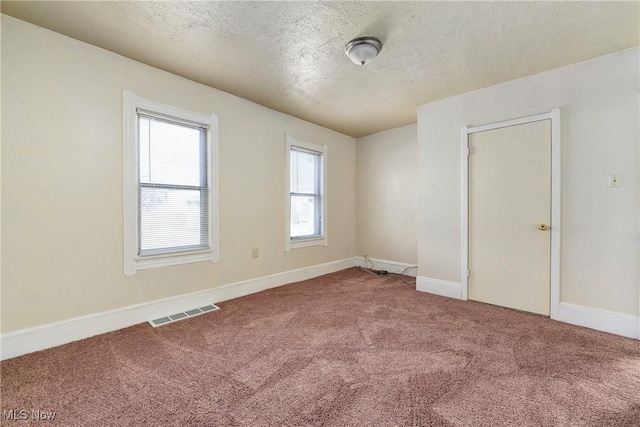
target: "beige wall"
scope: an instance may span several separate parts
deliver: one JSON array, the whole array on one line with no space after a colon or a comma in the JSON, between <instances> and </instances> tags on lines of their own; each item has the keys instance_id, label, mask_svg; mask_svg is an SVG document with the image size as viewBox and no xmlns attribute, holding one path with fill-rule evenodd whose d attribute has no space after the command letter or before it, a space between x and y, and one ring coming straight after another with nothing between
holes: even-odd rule
<instances>
[{"instance_id":1,"label":"beige wall","mask_svg":"<svg viewBox=\"0 0 640 427\"><path fill-rule=\"evenodd\" d=\"M2 15L2 333L215 287L229 283L356 256L356 250L356 143L355 139L196 83ZM220 263L214 264L205 262L138 272L134 277L123 276L122 135L122 89L130 89L141 97L197 112L218 114L220 127ZM328 144L329 246L298 249L284 253L285 191L285 133L315 144ZM252 247L260 248L260 258L252 259Z\"/></svg>"},{"instance_id":2,"label":"beige wall","mask_svg":"<svg viewBox=\"0 0 640 427\"><path fill-rule=\"evenodd\" d=\"M416 175L417 171L416 152L417 125L409 125L359 138L357 142L357 252L360 256L365 254L372 258L415 264L417 260L417 188Z\"/></svg>"},{"instance_id":3,"label":"beige wall","mask_svg":"<svg viewBox=\"0 0 640 427\"><path fill-rule=\"evenodd\" d=\"M561 301L579 305L633 315L638 315L639 259L639 91L639 49L633 49L422 106L418 109L418 237L419 276L460 283L461 245L461 154L460 131L464 125L480 125L549 111L555 107L562 107L562 220ZM621 174L622 188L608 189L608 174Z\"/></svg>"}]
</instances>

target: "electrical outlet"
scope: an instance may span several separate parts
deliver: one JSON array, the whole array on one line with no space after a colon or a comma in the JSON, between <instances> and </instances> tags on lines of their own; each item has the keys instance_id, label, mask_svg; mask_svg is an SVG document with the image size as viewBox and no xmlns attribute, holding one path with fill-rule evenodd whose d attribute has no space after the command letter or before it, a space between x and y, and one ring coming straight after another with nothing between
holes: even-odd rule
<instances>
[{"instance_id":1,"label":"electrical outlet","mask_svg":"<svg viewBox=\"0 0 640 427\"><path fill-rule=\"evenodd\" d=\"M252 250L252 254L253 258L258 258L259 256L259 249L257 248L253 248Z\"/></svg>"},{"instance_id":2,"label":"electrical outlet","mask_svg":"<svg viewBox=\"0 0 640 427\"><path fill-rule=\"evenodd\" d=\"M610 174L609 177L609 187L612 188L616 188L621 187L621 180L620 175L616 174Z\"/></svg>"}]
</instances>

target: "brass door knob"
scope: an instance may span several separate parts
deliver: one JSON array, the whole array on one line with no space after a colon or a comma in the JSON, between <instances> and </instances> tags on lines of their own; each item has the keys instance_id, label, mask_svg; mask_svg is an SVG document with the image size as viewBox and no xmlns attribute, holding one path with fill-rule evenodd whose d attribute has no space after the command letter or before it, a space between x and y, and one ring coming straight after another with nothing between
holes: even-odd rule
<instances>
[{"instance_id":1,"label":"brass door knob","mask_svg":"<svg viewBox=\"0 0 640 427\"><path fill-rule=\"evenodd\" d=\"M550 227L548 225L544 224L539 224L538 226L538 230L543 231L547 231Z\"/></svg>"}]
</instances>

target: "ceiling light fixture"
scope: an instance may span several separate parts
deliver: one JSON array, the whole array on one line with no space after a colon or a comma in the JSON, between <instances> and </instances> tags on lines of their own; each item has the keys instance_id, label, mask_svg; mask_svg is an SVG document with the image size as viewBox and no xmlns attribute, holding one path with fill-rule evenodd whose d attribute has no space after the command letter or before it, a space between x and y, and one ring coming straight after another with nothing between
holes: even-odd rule
<instances>
[{"instance_id":1,"label":"ceiling light fixture","mask_svg":"<svg viewBox=\"0 0 640 427\"><path fill-rule=\"evenodd\" d=\"M382 47L382 43L377 39L373 37L362 37L351 40L346 46L345 51L346 55L351 59L351 61L358 65L364 65L368 63L378 55Z\"/></svg>"}]
</instances>

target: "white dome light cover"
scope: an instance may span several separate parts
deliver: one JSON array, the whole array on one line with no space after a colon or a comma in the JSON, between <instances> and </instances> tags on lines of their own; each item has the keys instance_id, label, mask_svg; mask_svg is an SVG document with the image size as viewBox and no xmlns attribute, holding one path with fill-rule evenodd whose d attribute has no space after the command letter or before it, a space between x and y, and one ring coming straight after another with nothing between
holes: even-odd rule
<instances>
[{"instance_id":1,"label":"white dome light cover","mask_svg":"<svg viewBox=\"0 0 640 427\"><path fill-rule=\"evenodd\" d=\"M376 57L381 50L382 44L379 40L373 37L362 37L351 40L346 46L345 51L346 55L356 64L361 66L366 64Z\"/></svg>"}]
</instances>

